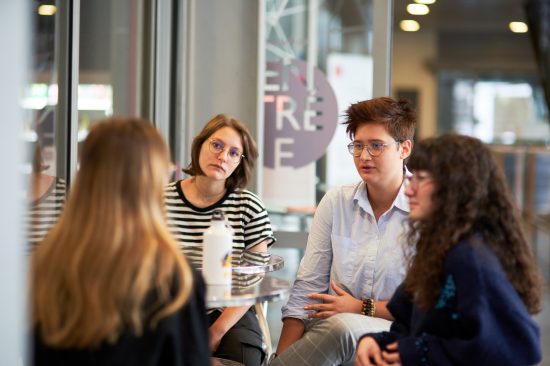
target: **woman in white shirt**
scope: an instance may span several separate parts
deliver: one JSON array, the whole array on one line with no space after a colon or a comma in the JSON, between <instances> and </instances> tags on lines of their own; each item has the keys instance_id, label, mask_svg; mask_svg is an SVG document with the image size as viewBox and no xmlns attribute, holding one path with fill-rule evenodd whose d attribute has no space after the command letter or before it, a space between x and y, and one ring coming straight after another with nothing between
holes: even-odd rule
<instances>
[{"instance_id":1,"label":"woman in white shirt","mask_svg":"<svg viewBox=\"0 0 550 366\"><path fill-rule=\"evenodd\" d=\"M405 160L410 154L416 122L415 112L409 103L381 97L352 104L347 111L347 132L352 140L348 147L361 180L357 183L338 187L328 192L320 203L314 218L305 253L287 304L283 308L283 328L273 365L334 365L353 361L349 351L355 348L356 339L367 330L389 330L392 318L386 309L386 304L396 288L404 278L405 270L402 246L408 209L408 201L404 194Z\"/></svg>"}]
</instances>

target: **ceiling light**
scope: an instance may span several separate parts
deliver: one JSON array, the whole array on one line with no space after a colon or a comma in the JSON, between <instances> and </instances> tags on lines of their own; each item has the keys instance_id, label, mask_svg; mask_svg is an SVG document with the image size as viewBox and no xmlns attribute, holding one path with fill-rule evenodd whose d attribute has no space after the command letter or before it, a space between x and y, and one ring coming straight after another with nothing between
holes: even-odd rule
<instances>
[{"instance_id":1,"label":"ceiling light","mask_svg":"<svg viewBox=\"0 0 550 366\"><path fill-rule=\"evenodd\" d=\"M415 15L425 15L429 13L429 7L423 4L414 3L410 3L412 4L407 5L407 10L410 14Z\"/></svg>"},{"instance_id":2,"label":"ceiling light","mask_svg":"<svg viewBox=\"0 0 550 366\"><path fill-rule=\"evenodd\" d=\"M47 5L43 4L38 7L38 14L40 15L47 16L51 16L55 14L57 9L55 5Z\"/></svg>"},{"instance_id":3,"label":"ceiling light","mask_svg":"<svg viewBox=\"0 0 550 366\"><path fill-rule=\"evenodd\" d=\"M413 0L417 3L422 4L426 4L428 5L433 4L437 1L435 0Z\"/></svg>"},{"instance_id":4,"label":"ceiling light","mask_svg":"<svg viewBox=\"0 0 550 366\"><path fill-rule=\"evenodd\" d=\"M526 33L528 30L528 26L527 24L523 22L519 22L515 21L516 22L510 22L509 25L510 30L515 33Z\"/></svg>"},{"instance_id":5,"label":"ceiling light","mask_svg":"<svg viewBox=\"0 0 550 366\"><path fill-rule=\"evenodd\" d=\"M420 25L417 21L413 20L403 20L400 22L400 26L401 30L408 32L415 32L419 30L420 29Z\"/></svg>"}]
</instances>

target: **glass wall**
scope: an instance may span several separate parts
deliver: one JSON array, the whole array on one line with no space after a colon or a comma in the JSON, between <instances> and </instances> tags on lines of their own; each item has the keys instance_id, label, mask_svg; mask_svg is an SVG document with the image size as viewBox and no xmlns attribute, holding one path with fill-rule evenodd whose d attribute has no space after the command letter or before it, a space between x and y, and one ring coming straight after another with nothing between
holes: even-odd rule
<instances>
[{"instance_id":1,"label":"glass wall","mask_svg":"<svg viewBox=\"0 0 550 366\"><path fill-rule=\"evenodd\" d=\"M27 149L30 153L26 160L25 172L30 173L35 159L41 159L35 163L40 166L39 170L52 176L56 176L56 131L55 127L57 115L56 109L58 96L56 67L57 63L55 34L56 30L55 4L51 5L50 12L40 2L35 2L32 11L32 26L33 34L31 67L32 73L24 94L23 107L26 112L23 130Z\"/></svg>"},{"instance_id":2,"label":"glass wall","mask_svg":"<svg viewBox=\"0 0 550 366\"><path fill-rule=\"evenodd\" d=\"M82 141L85 137L89 128L93 122L111 115L130 116L141 116L141 86L143 74L140 69L142 65L141 51L144 43L141 12L142 1L130 0L93 0L95 1L81 1L80 16L79 58L78 104L78 140Z\"/></svg>"},{"instance_id":3,"label":"glass wall","mask_svg":"<svg viewBox=\"0 0 550 366\"><path fill-rule=\"evenodd\" d=\"M144 49L149 49L144 24L144 0L110 0L76 1L58 0L54 1L33 1L31 20L32 24L31 75L23 96L22 105L26 112L22 134L27 154L23 168L27 183L27 199L29 210L25 218L25 227L30 245L36 245L56 221L65 200L65 194L77 165L78 143L83 140L93 122L111 115L148 117L147 98L151 93L144 92L145 77Z\"/></svg>"},{"instance_id":4,"label":"glass wall","mask_svg":"<svg viewBox=\"0 0 550 366\"><path fill-rule=\"evenodd\" d=\"M327 189L340 184L352 182L358 179L353 162L345 147L349 139L340 123L342 114L350 103L373 97L373 0L320 0L314 1L294 0L289 2L267 1L265 11L265 56L266 62L264 100L264 142L263 197L269 208L276 230L295 231L307 230L316 205Z\"/></svg>"},{"instance_id":5,"label":"glass wall","mask_svg":"<svg viewBox=\"0 0 550 366\"><path fill-rule=\"evenodd\" d=\"M454 121L454 130L460 133L475 136L486 142L507 144L522 143L544 143L550 140L550 125L541 87L526 79L522 80L497 80L473 78L461 78L454 81L452 117Z\"/></svg>"},{"instance_id":6,"label":"glass wall","mask_svg":"<svg viewBox=\"0 0 550 366\"><path fill-rule=\"evenodd\" d=\"M59 4L55 2L33 2L31 20L32 24L31 71L29 81L25 89L22 105L25 111L24 115L23 130L24 149L27 153L24 162L23 170L27 189L26 200L29 206L24 222L24 226L28 242L32 247L40 241L55 222L64 201L65 193L65 178L62 170L58 166L58 152L63 149L64 142L60 137L59 131L58 86L59 43L56 35L59 31L59 21L56 14Z\"/></svg>"},{"instance_id":7,"label":"glass wall","mask_svg":"<svg viewBox=\"0 0 550 366\"><path fill-rule=\"evenodd\" d=\"M474 136L490 144L504 170L510 187L519 206L527 217L532 218L542 217L547 221L550 214L550 181L548 177L550 170L549 160L550 152L550 123L542 89L533 77L524 76L494 77L475 77L462 73L441 73L440 78L440 86L449 91L449 126L439 125L440 131L453 131L463 134Z\"/></svg>"}]
</instances>

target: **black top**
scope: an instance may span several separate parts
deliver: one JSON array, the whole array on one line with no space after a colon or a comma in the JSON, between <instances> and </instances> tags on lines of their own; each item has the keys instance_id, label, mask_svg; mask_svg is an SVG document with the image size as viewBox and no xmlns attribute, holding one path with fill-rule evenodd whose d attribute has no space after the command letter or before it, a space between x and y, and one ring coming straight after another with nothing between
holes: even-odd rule
<instances>
[{"instance_id":1,"label":"black top","mask_svg":"<svg viewBox=\"0 0 550 366\"><path fill-rule=\"evenodd\" d=\"M90 366L94 365L109 366L137 365L144 366L180 366L187 365L191 366L210 365L210 352L208 338L208 324L205 306L205 288L204 283L200 275L195 274L195 288L185 306L178 311L163 319L158 323L154 330L148 328L139 338L130 332L124 332L115 344L105 344L96 349L85 350L52 348L43 344L37 332L34 335L34 365L71 366Z\"/></svg>"}]
</instances>

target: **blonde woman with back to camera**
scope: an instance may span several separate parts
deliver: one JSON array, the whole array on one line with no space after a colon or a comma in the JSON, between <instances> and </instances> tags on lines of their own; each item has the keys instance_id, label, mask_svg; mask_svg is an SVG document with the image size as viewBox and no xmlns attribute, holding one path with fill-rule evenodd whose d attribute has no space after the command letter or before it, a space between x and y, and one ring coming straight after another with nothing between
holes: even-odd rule
<instances>
[{"instance_id":1,"label":"blonde woman with back to camera","mask_svg":"<svg viewBox=\"0 0 550 366\"><path fill-rule=\"evenodd\" d=\"M163 188L168 178L169 156L163 139L150 123L139 119L111 118L94 125L82 147L80 158L80 168L59 221L32 255L30 280L32 321L34 333L34 365L209 365L208 336L204 305L204 285L199 275L195 276L185 257L181 255L167 227L163 204Z\"/></svg>"}]
</instances>

